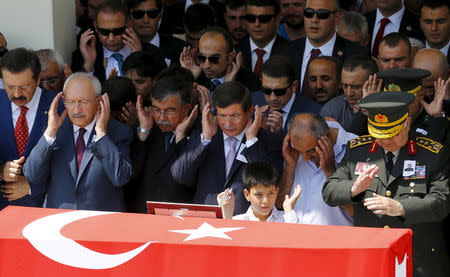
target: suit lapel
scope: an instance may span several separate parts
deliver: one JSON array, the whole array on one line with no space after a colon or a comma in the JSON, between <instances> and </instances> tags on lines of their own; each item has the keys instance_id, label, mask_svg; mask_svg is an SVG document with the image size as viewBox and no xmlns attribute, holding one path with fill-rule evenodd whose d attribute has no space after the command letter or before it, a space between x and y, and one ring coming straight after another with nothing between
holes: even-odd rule
<instances>
[{"instance_id":1,"label":"suit lapel","mask_svg":"<svg viewBox=\"0 0 450 277\"><path fill-rule=\"evenodd\" d=\"M394 165L390 177L389 175L389 179L388 184L392 183L395 180L400 176L402 176L403 170L403 161L407 160L408 159L406 151L403 151L404 147L403 146L400 150L399 154Z\"/></svg>"},{"instance_id":2,"label":"suit lapel","mask_svg":"<svg viewBox=\"0 0 450 277\"><path fill-rule=\"evenodd\" d=\"M47 125L48 117L48 111L50 100L48 99L46 94L50 92L42 90L41 96L39 102L38 109L35 117L33 126L26 146L24 156L28 156L34 146L43 134L45 126Z\"/></svg>"},{"instance_id":3,"label":"suit lapel","mask_svg":"<svg viewBox=\"0 0 450 277\"><path fill-rule=\"evenodd\" d=\"M79 182L87 166L93 157L93 154L91 150L90 152L89 145L91 144L93 136L95 132L95 126L91 133L87 144L84 150L82 161L79 169L78 172L76 184L77 187Z\"/></svg>"},{"instance_id":4,"label":"suit lapel","mask_svg":"<svg viewBox=\"0 0 450 277\"><path fill-rule=\"evenodd\" d=\"M337 58L340 62L342 62L346 54L345 51L345 43L344 39L337 35L336 38L335 44L333 50L333 57Z\"/></svg>"},{"instance_id":5,"label":"suit lapel","mask_svg":"<svg viewBox=\"0 0 450 277\"><path fill-rule=\"evenodd\" d=\"M6 95L6 91L1 90L2 95L0 97L1 101L0 102L0 124L1 136L6 136L6 140L8 147L12 153L16 153L17 157L17 148L14 133L14 129L12 116L11 103Z\"/></svg>"},{"instance_id":6,"label":"suit lapel","mask_svg":"<svg viewBox=\"0 0 450 277\"><path fill-rule=\"evenodd\" d=\"M250 44L250 38L248 37L246 38L245 38L244 42L242 45L241 50L243 55L244 61L244 69L245 67L248 71L252 72L252 61L251 56L252 56Z\"/></svg>"},{"instance_id":7,"label":"suit lapel","mask_svg":"<svg viewBox=\"0 0 450 277\"><path fill-rule=\"evenodd\" d=\"M60 147L63 151L67 163L68 163L73 180L76 181L77 179L77 168L76 153L74 137L73 129L73 125L68 117L64 121L60 131L56 135L61 137L57 139L58 146L57 144L55 147ZM62 145L63 144L68 144L68 146Z\"/></svg>"},{"instance_id":8,"label":"suit lapel","mask_svg":"<svg viewBox=\"0 0 450 277\"><path fill-rule=\"evenodd\" d=\"M374 164L379 167L379 170L377 174L378 177L385 187L387 187L388 183L387 169L386 168L384 151L382 147L378 146L377 152L373 154L373 156L368 158L366 162L370 163L368 164L370 165Z\"/></svg>"}]
</instances>

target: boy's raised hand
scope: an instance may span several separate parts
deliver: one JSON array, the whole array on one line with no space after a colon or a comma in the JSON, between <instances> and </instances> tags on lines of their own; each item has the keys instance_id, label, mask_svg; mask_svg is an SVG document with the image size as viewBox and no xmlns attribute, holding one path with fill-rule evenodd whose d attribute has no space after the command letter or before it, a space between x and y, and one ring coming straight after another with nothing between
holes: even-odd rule
<instances>
[{"instance_id":1,"label":"boy's raised hand","mask_svg":"<svg viewBox=\"0 0 450 277\"><path fill-rule=\"evenodd\" d=\"M293 210L301 193L301 187L299 184L295 187L293 195L290 198L289 195L286 195L283 204L283 208L285 213L287 213Z\"/></svg>"},{"instance_id":2,"label":"boy's raised hand","mask_svg":"<svg viewBox=\"0 0 450 277\"><path fill-rule=\"evenodd\" d=\"M222 210L223 218L226 219L231 219L233 215L235 204L235 198L233 193L231 189L229 188L224 191L218 194L217 197L217 201L219 206L221 206Z\"/></svg>"}]
</instances>

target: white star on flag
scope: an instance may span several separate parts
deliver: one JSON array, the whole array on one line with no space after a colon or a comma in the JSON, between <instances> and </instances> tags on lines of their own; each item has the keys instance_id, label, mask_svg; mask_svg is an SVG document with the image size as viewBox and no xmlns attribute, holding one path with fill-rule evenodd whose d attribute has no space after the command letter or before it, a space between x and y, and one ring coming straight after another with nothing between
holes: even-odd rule
<instances>
[{"instance_id":1,"label":"white star on flag","mask_svg":"<svg viewBox=\"0 0 450 277\"><path fill-rule=\"evenodd\" d=\"M224 233L243 229L245 228L243 227L227 228L217 228L205 222L203 224L196 229L176 230L170 230L168 231L173 232L185 234L189 234L189 236L183 240L186 241L207 237L213 237L227 239L231 240L231 238L226 234Z\"/></svg>"}]
</instances>

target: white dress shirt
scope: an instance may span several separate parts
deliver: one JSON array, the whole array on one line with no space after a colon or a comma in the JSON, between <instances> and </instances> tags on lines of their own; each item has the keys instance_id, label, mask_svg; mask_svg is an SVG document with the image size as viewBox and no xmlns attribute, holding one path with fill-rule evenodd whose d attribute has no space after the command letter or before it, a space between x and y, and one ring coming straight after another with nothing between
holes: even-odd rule
<instances>
[{"instance_id":1,"label":"white dress shirt","mask_svg":"<svg viewBox=\"0 0 450 277\"><path fill-rule=\"evenodd\" d=\"M304 161L301 154L297 163L294 181L291 192L292 195L297 184L301 184L302 191L295 207L299 219L299 223L305 224L328 225L340 225L353 226L353 218L339 207L332 207L327 205L324 201L322 195L322 188L327 179L323 171L312 161ZM333 147L336 163L339 164L344 156L347 143L350 140L358 136L347 132L336 122L327 121L328 127L338 129L338 134L336 142Z\"/></svg>"},{"instance_id":2,"label":"white dress shirt","mask_svg":"<svg viewBox=\"0 0 450 277\"><path fill-rule=\"evenodd\" d=\"M149 43L159 48L160 46L160 37L158 33L156 33L152 40Z\"/></svg>"},{"instance_id":3,"label":"white dress shirt","mask_svg":"<svg viewBox=\"0 0 450 277\"><path fill-rule=\"evenodd\" d=\"M186 0L185 6L185 10L186 12L187 8L193 4L195 4L190 0ZM209 0L204 0L196 2L197 3L209 4Z\"/></svg>"},{"instance_id":4,"label":"white dress shirt","mask_svg":"<svg viewBox=\"0 0 450 277\"><path fill-rule=\"evenodd\" d=\"M296 94L294 93L293 93L290 99L281 110L285 113L283 113L283 119L282 128L283 130L285 126L288 118L288 116L292 106L295 99Z\"/></svg>"},{"instance_id":5,"label":"white dress shirt","mask_svg":"<svg viewBox=\"0 0 450 277\"><path fill-rule=\"evenodd\" d=\"M405 9L404 5L402 7L399 11L392 15L388 17L387 17L390 21L385 27L384 33L383 36L393 32L399 32L401 22ZM376 16L375 23L372 35L371 49L373 48L376 36L381 25L381 20L386 17L384 17L378 8L377 8L376 12Z\"/></svg>"},{"instance_id":6,"label":"white dress shirt","mask_svg":"<svg viewBox=\"0 0 450 277\"><path fill-rule=\"evenodd\" d=\"M253 71L257 61L258 57L255 50L259 48L254 42L251 37L250 39L251 58L252 62L252 71ZM263 56L263 62L265 62L269 59L276 37L276 36L263 48L262 48L265 52L265 54Z\"/></svg>"},{"instance_id":7,"label":"white dress shirt","mask_svg":"<svg viewBox=\"0 0 450 277\"><path fill-rule=\"evenodd\" d=\"M450 39L448 42L443 48L439 49L445 56L447 56L449 52L450 44ZM426 44L426 48L431 48L428 43L427 41Z\"/></svg>"},{"instance_id":8,"label":"white dress shirt","mask_svg":"<svg viewBox=\"0 0 450 277\"><path fill-rule=\"evenodd\" d=\"M30 134L34 124L35 118L36 117L42 92L42 89L39 87L37 87L35 92L31 100L25 105L28 109L28 110L25 117L27 122L28 128L28 133ZM11 106L13 125L15 129L18 119L20 115L20 107L11 102Z\"/></svg>"},{"instance_id":9,"label":"white dress shirt","mask_svg":"<svg viewBox=\"0 0 450 277\"><path fill-rule=\"evenodd\" d=\"M104 47L103 46L104 55L104 59L108 60L107 61L107 64L105 68L106 77L107 79L113 69L116 69L118 74L117 76L122 76L121 74L121 70L119 67L118 61L114 58L111 56L115 53L119 53L122 54L123 58L123 62L132 52L132 51L128 46L124 46L122 49L117 52L114 52L109 50Z\"/></svg>"},{"instance_id":10,"label":"white dress shirt","mask_svg":"<svg viewBox=\"0 0 450 277\"><path fill-rule=\"evenodd\" d=\"M83 128L86 130L85 135L84 133L83 138L85 146L87 146L89 141L89 138L93 130L97 120L97 116L90 124ZM74 144L75 146L79 133L79 129L82 127L77 126L74 124L73 125L73 129ZM53 138L48 136L44 133L44 136L46 140L49 145L52 145L56 139L56 137ZM92 139L92 142L95 142L97 140L95 134Z\"/></svg>"},{"instance_id":11,"label":"white dress shirt","mask_svg":"<svg viewBox=\"0 0 450 277\"><path fill-rule=\"evenodd\" d=\"M309 59L310 59L311 55L311 51L314 49L319 49L321 53L320 52L319 56L331 56L333 55L333 51L336 40L336 32L331 39L320 47L314 47L311 43L307 37L306 39L305 48L303 54L303 58L301 70L301 74L299 82L299 87L302 88L303 84L303 80L305 75Z\"/></svg>"},{"instance_id":12,"label":"white dress shirt","mask_svg":"<svg viewBox=\"0 0 450 277\"><path fill-rule=\"evenodd\" d=\"M271 214L267 219L266 221L271 222L277 222L294 223L298 223L298 218L296 213L295 210L290 211L292 212L285 213L282 211L280 211L274 207L273 208ZM261 221L254 214L252 209L250 205L246 213L237 215L232 217L232 219L237 220L259 221Z\"/></svg>"},{"instance_id":13,"label":"white dress shirt","mask_svg":"<svg viewBox=\"0 0 450 277\"><path fill-rule=\"evenodd\" d=\"M3 89L4 87L2 78L0 78L0 89Z\"/></svg>"}]
</instances>

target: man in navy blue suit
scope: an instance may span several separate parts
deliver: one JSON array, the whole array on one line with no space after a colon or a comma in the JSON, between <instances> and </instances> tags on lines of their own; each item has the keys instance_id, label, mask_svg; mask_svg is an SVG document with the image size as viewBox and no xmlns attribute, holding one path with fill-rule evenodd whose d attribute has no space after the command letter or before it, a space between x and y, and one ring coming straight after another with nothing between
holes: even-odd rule
<instances>
[{"instance_id":1,"label":"man in navy blue suit","mask_svg":"<svg viewBox=\"0 0 450 277\"><path fill-rule=\"evenodd\" d=\"M250 91L243 85L235 80L224 83L216 88L213 102L216 112L215 116L210 112L211 104L206 104L202 112L202 129L192 131L189 142L184 150L171 167L171 172L174 179L178 184L197 189L194 198L194 203L216 205L217 194L228 188L232 189L236 198L235 214L243 213L248 209L249 205L243 194L243 188L242 174L248 163L263 161L271 163L275 168L280 169L282 161L281 150L281 138L260 128L262 117L261 111L257 105L253 121L251 117L252 112Z\"/></svg>"},{"instance_id":2,"label":"man in navy blue suit","mask_svg":"<svg viewBox=\"0 0 450 277\"><path fill-rule=\"evenodd\" d=\"M34 53L23 48L19 48L10 51L3 57L0 63L0 68L3 76L4 90L0 90L0 176L1 180L0 210L8 205L37 206L42 206L45 195L45 186L41 184L31 183L22 175L22 165L46 128L49 107L56 93L39 88L41 68L38 57Z\"/></svg>"}]
</instances>

